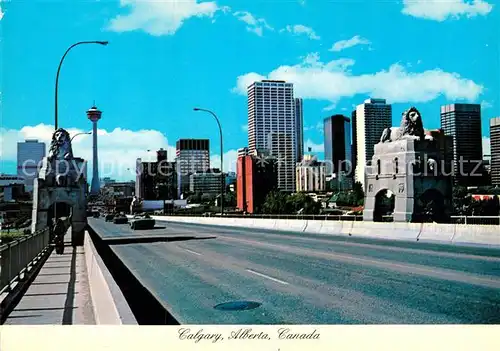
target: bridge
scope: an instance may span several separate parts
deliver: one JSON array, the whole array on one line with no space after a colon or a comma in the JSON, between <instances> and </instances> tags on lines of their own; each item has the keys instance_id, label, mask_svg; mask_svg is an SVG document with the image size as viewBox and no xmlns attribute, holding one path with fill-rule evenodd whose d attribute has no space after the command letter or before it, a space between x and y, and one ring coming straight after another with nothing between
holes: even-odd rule
<instances>
[{"instance_id":1,"label":"bridge","mask_svg":"<svg viewBox=\"0 0 500 351\"><path fill-rule=\"evenodd\" d=\"M0 290L2 294L2 323L7 324L305 324L495 324L500 323L500 231L498 225L394 223L284 219L224 218L157 216L155 230L133 230L126 224L115 224L100 218L88 218L83 246L72 246L69 242L65 255L55 255L45 239L46 232L41 231L19 242L1 246Z\"/></svg>"}]
</instances>

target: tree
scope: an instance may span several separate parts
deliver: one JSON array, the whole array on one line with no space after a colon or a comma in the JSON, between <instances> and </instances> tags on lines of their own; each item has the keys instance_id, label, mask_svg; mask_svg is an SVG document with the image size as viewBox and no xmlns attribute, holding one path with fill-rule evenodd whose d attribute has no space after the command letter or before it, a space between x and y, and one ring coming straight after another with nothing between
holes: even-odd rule
<instances>
[{"instance_id":1,"label":"tree","mask_svg":"<svg viewBox=\"0 0 500 351\"><path fill-rule=\"evenodd\" d=\"M292 195L288 197L287 202L287 207L292 213L296 213L302 209L302 214L319 214L321 210L321 203L314 201L314 199L307 195L303 193L298 193Z\"/></svg>"},{"instance_id":2,"label":"tree","mask_svg":"<svg viewBox=\"0 0 500 351\"><path fill-rule=\"evenodd\" d=\"M272 191L267 195L264 203L262 207L263 213L268 214L286 214L288 211L287 206L287 201L288 195L279 191Z\"/></svg>"},{"instance_id":3,"label":"tree","mask_svg":"<svg viewBox=\"0 0 500 351\"><path fill-rule=\"evenodd\" d=\"M466 187L460 186L454 186L452 194L452 202L454 213L457 215L467 216L471 215L472 211L472 207L471 206L473 201L471 196L469 195Z\"/></svg>"}]
</instances>

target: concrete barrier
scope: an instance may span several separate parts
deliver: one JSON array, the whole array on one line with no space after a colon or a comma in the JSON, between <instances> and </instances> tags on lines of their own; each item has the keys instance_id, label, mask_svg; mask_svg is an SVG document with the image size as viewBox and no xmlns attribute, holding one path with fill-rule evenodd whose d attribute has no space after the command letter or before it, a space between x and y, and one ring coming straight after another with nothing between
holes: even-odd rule
<instances>
[{"instance_id":1,"label":"concrete barrier","mask_svg":"<svg viewBox=\"0 0 500 351\"><path fill-rule=\"evenodd\" d=\"M350 234L354 237L367 237L377 239L404 240L407 241L416 241L422 225L418 223L402 223L392 222L388 223L368 222L357 221L353 222L353 226Z\"/></svg>"},{"instance_id":2,"label":"concrete barrier","mask_svg":"<svg viewBox=\"0 0 500 351\"><path fill-rule=\"evenodd\" d=\"M100 257L97 252L90 236L86 230L84 238L84 247L86 267L90 289L90 293L96 321L97 325L136 325L138 324L124 296Z\"/></svg>"},{"instance_id":3,"label":"concrete barrier","mask_svg":"<svg viewBox=\"0 0 500 351\"><path fill-rule=\"evenodd\" d=\"M304 232L307 233L321 233L323 225L328 221L312 220L308 220L307 223L306 228L304 228Z\"/></svg>"},{"instance_id":4,"label":"concrete barrier","mask_svg":"<svg viewBox=\"0 0 500 351\"><path fill-rule=\"evenodd\" d=\"M493 246L500 246L500 226L488 225L469 225L457 224L456 227L455 234L452 240L452 243L457 244L475 244Z\"/></svg>"},{"instance_id":5,"label":"concrete barrier","mask_svg":"<svg viewBox=\"0 0 500 351\"><path fill-rule=\"evenodd\" d=\"M215 217L198 217L154 216L156 220L164 221L194 223L212 225L257 228L272 230L301 232L343 236L348 235L355 237L362 237L389 240L397 240L427 242L435 242L451 244L474 244L496 246L500 246L500 226L439 224L433 223L400 223L396 222L384 223L357 221L334 221L267 219L249 218L226 218L222 219Z\"/></svg>"},{"instance_id":6,"label":"concrete barrier","mask_svg":"<svg viewBox=\"0 0 500 351\"><path fill-rule=\"evenodd\" d=\"M324 221L319 233L324 234L337 235L346 234L342 232L343 222L341 221Z\"/></svg>"},{"instance_id":7,"label":"concrete barrier","mask_svg":"<svg viewBox=\"0 0 500 351\"><path fill-rule=\"evenodd\" d=\"M423 223L421 229L420 233L418 237L418 241L425 242L434 242L451 243L456 231L456 224L449 224L427 223Z\"/></svg>"}]
</instances>

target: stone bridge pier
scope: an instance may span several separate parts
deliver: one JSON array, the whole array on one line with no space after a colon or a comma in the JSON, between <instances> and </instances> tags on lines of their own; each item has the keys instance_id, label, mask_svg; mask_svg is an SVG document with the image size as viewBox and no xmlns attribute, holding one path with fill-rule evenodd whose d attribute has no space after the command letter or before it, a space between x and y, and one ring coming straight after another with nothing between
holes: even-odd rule
<instances>
[{"instance_id":1,"label":"stone bridge pier","mask_svg":"<svg viewBox=\"0 0 500 351\"><path fill-rule=\"evenodd\" d=\"M87 204L87 184L83 172L86 168L84 159L73 157L70 138L68 132L63 129L58 129L53 135L49 154L43 161L38 177L34 182L34 188L32 218L32 233L53 224L55 218L70 217L72 241L72 246L83 246L85 228L87 224L86 210Z\"/></svg>"}]
</instances>

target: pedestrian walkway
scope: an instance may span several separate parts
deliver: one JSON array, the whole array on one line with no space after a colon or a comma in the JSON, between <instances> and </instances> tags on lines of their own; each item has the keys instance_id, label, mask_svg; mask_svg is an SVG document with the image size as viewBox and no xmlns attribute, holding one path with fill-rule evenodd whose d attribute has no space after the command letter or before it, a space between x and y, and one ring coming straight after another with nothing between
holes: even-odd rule
<instances>
[{"instance_id":1,"label":"pedestrian walkway","mask_svg":"<svg viewBox=\"0 0 500 351\"><path fill-rule=\"evenodd\" d=\"M17 305L7 318L4 325L62 325L81 324L94 325L95 321L91 300L83 247L71 247L71 228L65 236L65 250L63 255L58 255L53 251Z\"/></svg>"}]
</instances>

